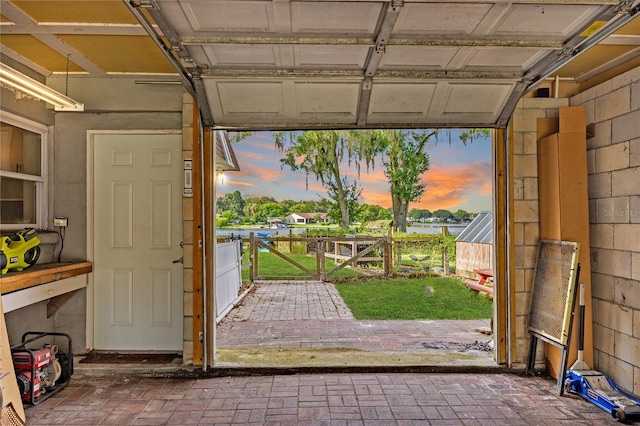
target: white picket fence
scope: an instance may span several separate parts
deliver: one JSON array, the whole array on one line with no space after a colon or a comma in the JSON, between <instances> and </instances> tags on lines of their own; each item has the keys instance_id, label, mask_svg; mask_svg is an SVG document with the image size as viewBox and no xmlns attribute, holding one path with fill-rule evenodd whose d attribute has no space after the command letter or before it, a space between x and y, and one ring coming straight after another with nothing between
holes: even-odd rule
<instances>
[{"instance_id":1,"label":"white picket fence","mask_svg":"<svg viewBox=\"0 0 640 426\"><path fill-rule=\"evenodd\" d=\"M215 295L216 317L216 323L220 322L232 309L239 299L239 291L242 281L241 269L242 265L241 250L241 240L235 240L228 242L216 244L216 286Z\"/></svg>"}]
</instances>

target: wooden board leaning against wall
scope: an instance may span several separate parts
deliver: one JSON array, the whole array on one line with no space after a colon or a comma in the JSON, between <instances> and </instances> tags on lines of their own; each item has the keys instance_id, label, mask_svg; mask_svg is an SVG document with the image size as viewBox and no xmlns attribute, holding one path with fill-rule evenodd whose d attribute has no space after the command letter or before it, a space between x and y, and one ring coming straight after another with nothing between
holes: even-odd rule
<instances>
[{"instance_id":1,"label":"wooden board leaning against wall","mask_svg":"<svg viewBox=\"0 0 640 426\"><path fill-rule=\"evenodd\" d=\"M585 322L584 361L589 365L593 365L591 282L589 226L589 213L587 183L586 115L584 107L560 107L559 118L537 118L537 149L540 228L540 238L545 239L576 242L580 244L579 262L581 266L579 281L585 285ZM550 344L545 344L545 353L547 370L552 377L558 378L562 350ZM569 346L568 365L572 364L577 358L577 333L572 334Z\"/></svg>"}]
</instances>

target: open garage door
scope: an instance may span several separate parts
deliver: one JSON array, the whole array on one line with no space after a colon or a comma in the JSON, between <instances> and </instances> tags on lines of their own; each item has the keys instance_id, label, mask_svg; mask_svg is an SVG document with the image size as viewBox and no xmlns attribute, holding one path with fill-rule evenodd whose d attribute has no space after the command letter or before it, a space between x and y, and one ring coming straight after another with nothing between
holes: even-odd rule
<instances>
[{"instance_id":1,"label":"open garage door","mask_svg":"<svg viewBox=\"0 0 640 426\"><path fill-rule=\"evenodd\" d=\"M139 3L158 25L189 76L193 77L194 91L202 106L204 125L258 129L319 128L504 127L518 101L526 91L632 17L637 11L632 1L402 1L287 1L253 0L242 1L148 0ZM142 22L147 18L132 1L131 7Z\"/></svg>"},{"instance_id":2,"label":"open garage door","mask_svg":"<svg viewBox=\"0 0 640 426\"><path fill-rule=\"evenodd\" d=\"M257 130L296 129L368 128L504 127L520 97L550 75L574 83L591 79L618 65L640 63L640 0L433 0L332 0L66 0L2 0L2 54L46 76L110 78L135 75L139 83L181 83L197 98L205 127L237 128ZM57 80L60 88L66 88L66 79Z\"/></svg>"}]
</instances>

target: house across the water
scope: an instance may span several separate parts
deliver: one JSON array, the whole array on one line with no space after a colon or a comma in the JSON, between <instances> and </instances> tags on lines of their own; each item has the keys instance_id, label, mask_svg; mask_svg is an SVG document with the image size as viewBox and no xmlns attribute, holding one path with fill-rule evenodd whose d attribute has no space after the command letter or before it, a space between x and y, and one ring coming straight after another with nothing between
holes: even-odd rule
<instances>
[{"instance_id":1,"label":"house across the water","mask_svg":"<svg viewBox=\"0 0 640 426\"><path fill-rule=\"evenodd\" d=\"M329 223L329 218L327 213L292 213L285 217L285 222L288 224L301 224L324 223Z\"/></svg>"}]
</instances>

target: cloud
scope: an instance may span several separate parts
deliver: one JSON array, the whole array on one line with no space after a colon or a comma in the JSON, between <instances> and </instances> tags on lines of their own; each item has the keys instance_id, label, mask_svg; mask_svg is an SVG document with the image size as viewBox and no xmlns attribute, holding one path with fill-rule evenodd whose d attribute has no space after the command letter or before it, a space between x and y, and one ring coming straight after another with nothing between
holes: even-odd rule
<instances>
[{"instance_id":1,"label":"cloud","mask_svg":"<svg viewBox=\"0 0 640 426\"><path fill-rule=\"evenodd\" d=\"M228 187L238 186L251 187L256 187L256 185L252 183L236 180L228 179L225 177L221 187L223 187L227 186Z\"/></svg>"},{"instance_id":2,"label":"cloud","mask_svg":"<svg viewBox=\"0 0 640 426\"><path fill-rule=\"evenodd\" d=\"M474 195L486 196L491 194L492 188L490 163L483 161L476 161L467 164L435 167L424 173L423 178L427 185L425 192L419 201L411 203L410 208L428 209L432 211L440 209L457 209L462 204L466 203ZM362 195L364 203L378 205L386 208L391 207L392 202L387 178L381 170L376 172L368 174L362 182L364 189Z\"/></svg>"},{"instance_id":3,"label":"cloud","mask_svg":"<svg viewBox=\"0 0 640 426\"><path fill-rule=\"evenodd\" d=\"M475 161L461 166L449 167L437 167L425 172L424 177L427 184L425 192L420 201L416 203L412 208L419 208L428 209L432 211L440 209L451 209L467 201L471 194L477 194L484 195L491 194L491 168L489 163L485 161Z\"/></svg>"},{"instance_id":4,"label":"cloud","mask_svg":"<svg viewBox=\"0 0 640 426\"><path fill-rule=\"evenodd\" d=\"M253 164L257 161L259 162L263 162L269 159L270 160L269 156L255 151L242 151L241 155L242 159L242 163L241 169L246 167L246 163Z\"/></svg>"},{"instance_id":5,"label":"cloud","mask_svg":"<svg viewBox=\"0 0 640 426\"><path fill-rule=\"evenodd\" d=\"M364 203L373 205L377 205L382 207L387 208L391 207L392 203L391 199L391 195L388 190L384 192L380 191L367 191L366 196L363 190L363 199Z\"/></svg>"},{"instance_id":6,"label":"cloud","mask_svg":"<svg viewBox=\"0 0 640 426\"><path fill-rule=\"evenodd\" d=\"M308 183L305 183L305 179L304 175L300 175L300 179L291 184L293 187L301 189L310 193L310 195L316 193L325 194L326 190L319 181L316 181L314 176L309 176Z\"/></svg>"},{"instance_id":7,"label":"cloud","mask_svg":"<svg viewBox=\"0 0 640 426\"><path fill-rule=\"evenodd\" d=\"M243 169L236 175L240 178L250 179L254 179L265 182L282 182L283 172L278 168L272 168L264 167L252 166Z\"/></svg>"},{"instance_id":8,"label":"cloud","mask_svg":"<svg viewBox=\"0 0 640 426\"><path fill-rule=\"evenodd\" d=\"M483 182L477 192L479 195L490 196L492 195L493 185L492 187L492 182L493 181L490 180Z\"/></svg>"},{"instance_id":9,"label":"cloud","mask_svg":"<svg viewBox=\"0 0 640 426\"><path fill-rule=\"evenodd\" d=\"M362 184L373 185L384 185L389 186L388 180L384 173L383 168L375 169L376 170L371 169L367 172L364 168L361 171L359 180ZM355 169L348 175L356 178L357 176Z\"/></svg>"}]
</instances>

